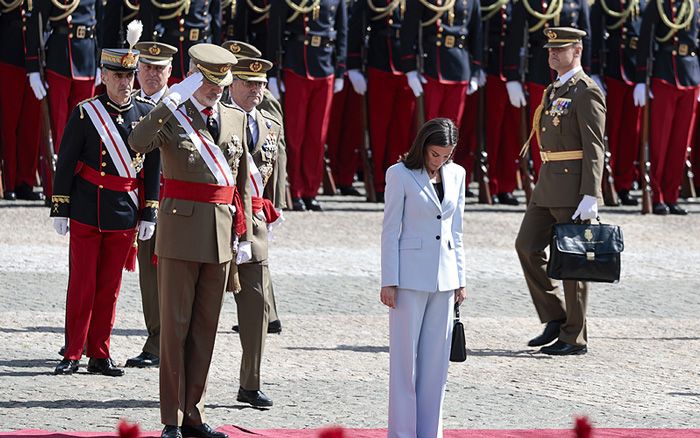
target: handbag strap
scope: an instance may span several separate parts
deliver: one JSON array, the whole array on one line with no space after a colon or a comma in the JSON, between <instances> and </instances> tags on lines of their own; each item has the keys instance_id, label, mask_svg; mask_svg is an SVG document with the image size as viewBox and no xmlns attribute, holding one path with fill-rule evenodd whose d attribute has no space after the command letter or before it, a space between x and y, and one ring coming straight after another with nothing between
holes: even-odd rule
<instances>
[{"instance_id":1,"label":"handbag strap","mask_svg":"<svg viewBox=\"0 0 700 438\"><path fill-rule=\"evenodd\" d=\"M460 307L458 303L455 303L454 308L454 319L458 321L460 320L460 314L459 307Z\"/></svg>"}]
</instances>

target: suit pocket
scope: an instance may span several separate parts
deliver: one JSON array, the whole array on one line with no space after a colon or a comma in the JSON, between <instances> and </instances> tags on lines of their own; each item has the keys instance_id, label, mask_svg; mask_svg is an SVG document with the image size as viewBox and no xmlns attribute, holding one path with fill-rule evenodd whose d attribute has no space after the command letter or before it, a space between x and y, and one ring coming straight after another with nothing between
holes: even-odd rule
<instances>
[{"instance_id":1,"label":"suit pocket","mask_svg":"<svg viewBox=\"0 0 700 438\"><path fill-rule=\"evenodd\" d=\"M404 238L399 240L399 250L417 249L421 249L422 247L422 239L420 238Z\"/></svg>"},{"instance_id":2,"label":"suit pocket","mask_svg":"<svg viewBox=\"0 0 700 438\"><path fill-rule=\"evenodd\" d=\"M168 208L163 210L165 213L170 215L190 217L193 214L194 202L192 201L176 199L172 199L168 204Z\"/></svg>"}]
</instances>

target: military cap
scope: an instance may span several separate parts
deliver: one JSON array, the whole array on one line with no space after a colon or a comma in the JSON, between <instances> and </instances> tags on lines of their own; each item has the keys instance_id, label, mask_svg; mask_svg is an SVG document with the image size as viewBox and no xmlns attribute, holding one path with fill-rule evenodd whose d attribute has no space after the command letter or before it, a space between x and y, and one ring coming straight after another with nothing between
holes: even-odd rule
<instances>
[{"instance_id":1,"label":"military cap","mask_svg":"<svg viewBox=\"0 0 700 438\"><path fill-rule=\"evenodd\" d=\"M217 85L224 87L230 85L233 79L231 72L232 66L236 65L238 61L235 55L222 47L213 44L205 43L201 43L193 46L188 50L192 62L208 81Z\"/></svg>"},{"instance_id":2,"label":"military cap","mask_svg":"<svg viewBox=\"0 0 700 438\"><path fill-rule=\"evenodd\" d=\"M273 64L269 61L259 58L239 58L238 62L232 69L232 74L239 79L247 81L267 82L267 72L272 68Z\"/></svg>"},{"instance_id":3,"label":"military cap","mask_svg":"<svg viewBox=\"0 0 700 438\"><path fill-rule=\"evenodd\" d=\"M557 48L566 47L572 44L579 43L583 40L581 39L586 36L586 32L575 28L567 27L551 27L544 30L543 32L548 39L548 41L544 46L544 48Z\"/></svg>"},{"instance_id":4,"label":"military cap","mask_svg":"<svg viewBox=\"0 0 700 438\"><path fill-rule=\"evenodd\" d=\"M170 45L159 42L139 42L134 46L140 53L140 62L152 65L167 65L172 61L172 57L178 52L178 49Z\"/></svg>"},{"instance_id":5,"label":"military cap","mask_svg":"<svg viewBox=\"0 0 700 438\"><path fill-rule=\"evenodd\" d=\"M139 58L139 51L134 49L102 49L101 54L100 63L101 67L115 71L121 71L125 72L137 70L137 66Z\"/></svg>"},{"instance_id":6,"label":"military cap","mask_svg":"<svg viewBox=\"0 0 700 438\"><path fill-rule=\"evenodd\" d=\"M263 55L256 47L250 44L241 41L231 40L223 43L222 46L229 51L239 58L245 57L252 58L259 58Z\"/></svg>"}]
</instances>

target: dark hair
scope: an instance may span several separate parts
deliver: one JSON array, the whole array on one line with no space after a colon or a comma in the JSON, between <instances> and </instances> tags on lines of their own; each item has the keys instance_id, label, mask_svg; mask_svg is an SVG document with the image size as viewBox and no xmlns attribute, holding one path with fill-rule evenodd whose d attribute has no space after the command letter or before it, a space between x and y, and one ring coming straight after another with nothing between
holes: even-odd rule
<instances>
[{"instance_id":1,"label":"dark hair","mask_svg":"<svg viewBox=\"0 0 700 438\"><path fill-rule=\"evenodd\" d=\"M400 159L408 169L423 169L425 165L424 160L426 147L432 145L444 147L452 147L456 146L458 139L458 130L454 123L449 118L436 118L426 122L419 131L409 151Z\"/></svg>"}]
</instances>

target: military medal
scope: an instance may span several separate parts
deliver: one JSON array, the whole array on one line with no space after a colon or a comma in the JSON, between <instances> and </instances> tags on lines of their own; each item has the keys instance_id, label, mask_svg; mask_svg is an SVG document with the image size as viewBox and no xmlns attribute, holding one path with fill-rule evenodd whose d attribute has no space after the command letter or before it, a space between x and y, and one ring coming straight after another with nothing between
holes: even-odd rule
<instances>
[{"instance_id":1,"label":"military medal","mask_svg":"<svg viewBox=\"0 0 700 438\"><path fill-rule=\"evenodd\" d=\"M188 158L188 162L191 166L192 165L195 163L195 158L193 154L191 153Z\"/></svg>"},{"instance_id":2,"label":"military medal","mask_svg":"<svg viewBox=\"0 0 700 438\"><path fill-rule=\"evenodd\" d=\"M121 124L120 125L124 123L124 120L121 114L118 114L115 120L117 124Z\"/></svg>"},{"instance_id":3,"label":"military medal","mask_svg":"<svg viewBox=\"0 0 700 438\"><path fill-rule=\"evenodd\" d=\"M136 173L141 172L139 171L143 168L144 158L140 153L137 153L135 157L132 160L131 165L134 169Z\"/></svg>"},{"instance_id":4,"label":"military medal","mask_svg":"<svg viewBox=\"0 0 700 438\"><path fill-rule=\"evenodd\" d=\"M234 149L232 145L229 145L226 150L228 155L233 156L234 154Z\"/></svg>"},{"instance_id":5,"label":"military medal","mask_svg":"<svg viewBox=\"0 0 700 438\"><path fill-rule=\"evenodd\" d=\"M555 127L559 126L560 122L559 116L557 114L552 121L552 122Z\"/></svg>"}]
</instances>

